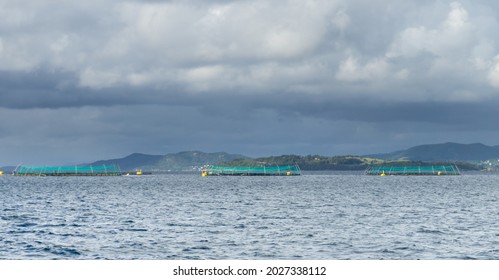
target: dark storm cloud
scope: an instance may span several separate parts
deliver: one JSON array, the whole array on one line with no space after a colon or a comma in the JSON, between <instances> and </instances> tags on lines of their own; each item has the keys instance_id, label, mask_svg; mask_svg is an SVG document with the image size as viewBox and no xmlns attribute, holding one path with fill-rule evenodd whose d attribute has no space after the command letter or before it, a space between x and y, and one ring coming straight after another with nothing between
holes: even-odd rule
<instances>
[{"instance_id":1,"label":"dark storm cloud","mask_svg":"<svg viewBox=\"0 0 499 280\"><path fill-rule=\"evenodd\" d=\"M138 151L158 154L194 149L213 151L225 150L256 155L287 153L372 153L424 143L443 141L483 142L491 145L499 133L496 126L499 82L499 4L488 1L333 1L326 0L250 1L112 1L9 1L0 3L0 159L10 161L37 159L70 161L77 158L112 157ZM76 154L64 153L68 148Z\"/></svg>"},{"instance_id":2,"label":"dark storm cloud","mask_svg":"<svg viewBox=\"0 0 499 280\"><path fill-rule=\"evenodd\" d=\"M0 90L1 102L0 107L16 109L45 108L57 108L91 106L108 106L130 104L140 104L144 101L138 96L147 94L139 91L139 89L121 88L94 90L75 86L77 79L73 73L63 72L50 72L40 70L36 71L23 73L2 71L0 73Z\"/></svg>"}]
</instances>

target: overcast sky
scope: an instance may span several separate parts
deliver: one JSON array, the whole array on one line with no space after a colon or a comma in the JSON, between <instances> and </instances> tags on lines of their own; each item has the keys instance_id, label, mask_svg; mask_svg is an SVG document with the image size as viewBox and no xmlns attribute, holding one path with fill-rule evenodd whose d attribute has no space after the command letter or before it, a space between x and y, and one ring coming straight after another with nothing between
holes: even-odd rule
<instances>
[{"instance_id":1,"label":"overcast sky","mask_svg":"<svg viewBox=\"0 0 499 280\"><path fill-rule=\"evenodd\" d=\"M65 0L0 0L0 164L67 164L122 157L134 152L164 154L190 150L213 152L223 151L253 156L290 154L355 155L392 151L422 144L449 142L499 144L499 4L494 1L366 0L233 0L136 1L100 0L71 1Z\"/></svg>"}]
</instances>

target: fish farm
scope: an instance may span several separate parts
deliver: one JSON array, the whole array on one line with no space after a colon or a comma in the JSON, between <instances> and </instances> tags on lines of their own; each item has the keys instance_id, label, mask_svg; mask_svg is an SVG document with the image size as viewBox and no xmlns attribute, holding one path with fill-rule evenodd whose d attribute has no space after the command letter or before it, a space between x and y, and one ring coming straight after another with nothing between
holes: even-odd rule
<instances>
[{"instance_id":1,"label":"fish farm","mask_svg":"<svg viewBox=\"0 0 499 280\"><path fill-rule=\"evenodd\" d=\"M457 166L453 165L442 165L440 166L378 166L372 167L366 170L364 174L371 175L387 176L398 175L433 175L437 176L444 175L461 175L460 171Z\"/></svg>"},{"instance_id":2,"label":"fish farm","mask_svg":"<svg viewBox=\"0 0 499 280\"><path fill-rule=\"evenodd\" d=\"M238 167L220 166L210 165L202 170L202 176L296 176L301 175L301 171L298 165L274 166L268 166L246 167Z\"/></svg>"},{"instance_id":3,"label":"fish farm","mask_svg":"<svg viewBox=\"0 0 499 280\"><path fill-rule=\"evenodd\" d=\"M98 166L20 166L14 171L13 175L16 176L119 176L122 174L118 166L114 165L100 165Z\"/></svg>"}]
</instances>

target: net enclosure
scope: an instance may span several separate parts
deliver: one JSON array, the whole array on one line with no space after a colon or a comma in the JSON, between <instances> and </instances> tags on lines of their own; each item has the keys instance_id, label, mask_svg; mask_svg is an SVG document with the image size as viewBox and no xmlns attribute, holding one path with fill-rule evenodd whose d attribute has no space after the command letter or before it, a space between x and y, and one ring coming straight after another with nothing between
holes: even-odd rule
<instances>
[{"instance_id":1,"label":"net enclosure","mask_svg":"<svg viewBox=\"0 0 499 280\"><path fill-rule=\"evenodd\" d=\"M242 167L220 166L213 165L209 165L202 170L202 176L222 176L226 175L233 176L294 176L301 175L301 171L298 165L271 166Z\"/></svg>"},{"instance_id":2,"label":"net enclosure","mask_svg":"<svg viewBox=\"0 0 499 280\"><path fill-rule=\"evenodd\" d=\"M375 166L367 169L365 172L368 175L378 175L382 176L389 175L438 175L461 175L460 171L457 166L453 165L440 165L438 166Z\"/></svg>"},{"instance_id":3,"label":"net enclosure","mask_svg":"<svg viewBox=\"0 0 499 280\"><path fill-rule=\"evenodd\" d=\"M114 165L103 165L93 166L89 165L83 166L23 166L18 167L14 172L14 176L119 176L122 174L118 166Z\"/></svg>"}]
</instances>

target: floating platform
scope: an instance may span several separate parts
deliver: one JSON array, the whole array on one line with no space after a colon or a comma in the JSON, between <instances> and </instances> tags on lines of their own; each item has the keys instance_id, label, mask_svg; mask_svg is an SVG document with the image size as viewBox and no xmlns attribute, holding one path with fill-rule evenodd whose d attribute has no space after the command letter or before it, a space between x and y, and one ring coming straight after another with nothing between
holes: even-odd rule
<instances>
[{"instance_id":1,"label":"floating platform","mask_svg":"<svg viewBox=\"0 0 499 280\"><path fill-rule=\"evenodd\" d=\"M268 166L246 167L240 167L220 166L210 165L202 170L202 176L296 176L301 175L301 171L298 165L274 166Z\"/></svg>"},{"instance_id":2,"label":"floating platform","mask_svg":"<svg viewBox=\"0 0 499 280\"><path fill-rule=\"evenodd\" d=\"M376 166L369 168L365 171L365 174L370 175L388 176L395 175L432 175L438 176L445 175L461 175L459 168L455 165L440 165L438 166Z\"/></svg>"},{"instance_id":3,"label":"floating platform","mask_svg":"<svg viewBox=\"0 0 499 280\"><path fill-rule=\"evenodd\" d=\"M114 165L100 165L98 166L20 166L14 171L13 175L16 176L118 176L123 175L118 166Z\"/></svg>"}]
</instances>

